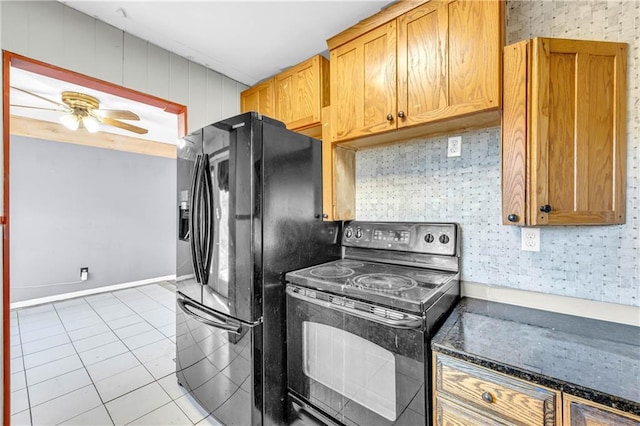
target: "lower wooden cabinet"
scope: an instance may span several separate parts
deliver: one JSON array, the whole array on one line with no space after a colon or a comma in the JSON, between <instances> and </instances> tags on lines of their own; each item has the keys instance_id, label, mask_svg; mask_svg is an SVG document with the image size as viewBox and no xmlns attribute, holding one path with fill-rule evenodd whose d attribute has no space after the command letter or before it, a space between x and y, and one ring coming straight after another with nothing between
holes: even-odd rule
<instances>
[{"instance_id":1,"label":"lower wooden cabinet","mask_svg":"<svg viewBox=\"0 0 640 426\"><path fill-rule=\"evenodd\" d=\"M437 353L435 361L436 424L471 425L486 423L472 421L466 422L464 418L480 417L485 418L488 424L497 424L542 425L546 426L560 425L561 414L560 393L556 391L506 376L478 366ZM449 402L466 407L468 412L459 412L451 413L453 408L459 408Z\"/></svg>"},{"instance_id":2,"label":"lower wooden cabinet","mask_svg":"<svg viewBox=\"0 0 640 426\"><path fill-rule=\"evenodd\" d=\"M640 426L640 417L608 407L577 397L505 375L440 353L434 353L433 371L434 377L433 408L434 425L441 426L512 425L605 426Z\"/></svg>"},{"instance_id":3,"label":"lower wooden cabinet","mask_svg":"<svg viewBox=\"0 0 640 426\"><path fill-rule=\"evenodd\" d=\"M563 399L564 401L564 426L607 426L611 425L622 426L640 426L640 418L611 408L607 407L570 395L565 394Z\"/></svg>"}]
</instances>

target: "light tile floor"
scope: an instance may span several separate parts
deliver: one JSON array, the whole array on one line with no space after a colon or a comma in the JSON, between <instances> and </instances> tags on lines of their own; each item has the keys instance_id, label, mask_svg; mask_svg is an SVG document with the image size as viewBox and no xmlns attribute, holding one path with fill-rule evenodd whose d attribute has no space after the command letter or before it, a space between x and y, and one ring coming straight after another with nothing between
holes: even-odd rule
<instances>
[{"instance_id":1,"label":"light tile floor","mask_svg":"<svg viewBox=\"0 0 640 426\"><path fill-rule=\"evenodd\" d=\"M15 310L11 312L11 421L12 425L141 425L220 425L215 419L207 415L175 381L175 287L170 283L159 283Z\"/></svg>"}]
</instances>

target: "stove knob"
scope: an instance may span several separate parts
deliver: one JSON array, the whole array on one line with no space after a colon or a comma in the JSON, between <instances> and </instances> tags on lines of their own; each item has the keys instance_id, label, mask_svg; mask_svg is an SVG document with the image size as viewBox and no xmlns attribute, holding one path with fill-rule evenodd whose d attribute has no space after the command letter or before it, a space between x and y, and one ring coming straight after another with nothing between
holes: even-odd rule
<instances>
[{"instance_id":1,"label":"stove knob","mask_svg":"<svg viewBox=\"0 0 640 426\"><path fill-rule=\"evenodd\" d=\"M352 237L353 233L353 231L351 227L347 227L345 230L345 237L348 239Z\"/></svg>"},{"instance_id":2,"label":"stove knob","mask_svg":"<svg viewBox=\"0 0 640 426\"><path fill-rule=\"evenodd\" d=\"M425 235L424 240L427 243L432 243L434 240L434 236L430 233L429 233Z\"/></svg>"},{"instance_id":3,"label":"stove knob","mask_svg":"<svg viewBox=\"0 0 640 426\"><path fill-rule=\"evenodd\" d=\"M450 240L449 236L445 235L441 235L439 238L440 243L445 244L447 244Z\"/></svg>"},{"instance_id":4,"label":"stove knob","mask_svg":"<svg viewBox=\"0 0 640 426\"><path fill-rule=\"evenodd\" d=\"M355 237L356 239L360 239L362 237L363 233L361 229L359 228L358 227L355 231Z\"/></svg>"}]
</instances>

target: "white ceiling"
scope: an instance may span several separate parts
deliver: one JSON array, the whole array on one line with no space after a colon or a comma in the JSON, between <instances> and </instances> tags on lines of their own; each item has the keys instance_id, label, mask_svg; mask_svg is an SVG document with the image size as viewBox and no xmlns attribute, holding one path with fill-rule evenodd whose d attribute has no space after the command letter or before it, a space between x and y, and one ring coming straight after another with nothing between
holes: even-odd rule
<instances>
[{"instance_id":1,"label":"white ceiling","mask_svg":"<svg viewBox=\"0 0 640 426\"><path fill-rule=\"evenodd\" d=\"M260 81L327 49L326 40L379 10L391 2L387 0L315 1L212 1L91 1L59 0L66 5L200 64L250 86Z\"/></svg>"}]
</instances>

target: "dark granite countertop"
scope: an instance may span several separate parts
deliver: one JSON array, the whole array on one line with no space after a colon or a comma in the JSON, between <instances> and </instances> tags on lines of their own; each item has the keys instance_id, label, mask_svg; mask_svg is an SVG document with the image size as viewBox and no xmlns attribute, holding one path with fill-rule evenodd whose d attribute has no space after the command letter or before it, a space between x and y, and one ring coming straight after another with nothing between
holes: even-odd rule
<instances>
[{"instance_id":1,"label":"dark granite countertop","mask_svg":"<svg viewBox=\"0 0 640 426\"><path fill-rule=\"evenodd\" d=\"M640 327L626 325L469 298L463 298L432 340L431 346L433 350L497 371L640 416Z\"/></svg>"}]
</instances>

